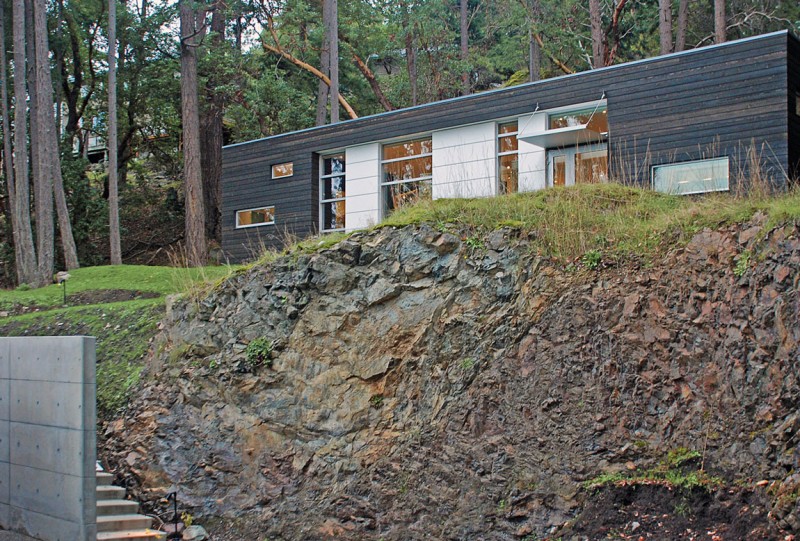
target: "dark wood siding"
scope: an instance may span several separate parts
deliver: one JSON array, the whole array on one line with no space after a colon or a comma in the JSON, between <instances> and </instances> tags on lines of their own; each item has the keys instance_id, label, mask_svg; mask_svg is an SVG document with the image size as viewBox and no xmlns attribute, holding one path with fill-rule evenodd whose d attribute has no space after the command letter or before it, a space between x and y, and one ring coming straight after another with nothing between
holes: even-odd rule
<instances>
[{"instance_id":1,"label":"dark wood siding","mask_svg":"<svg viewBox=\"0 0 800 541\"><path fill-rule=\"evenodd\" d=\"M316 231L318 224L318 152L530 113L537 107L541 110L607 98L613 176L625 182L649 186L651 165L729 155L731 159L732 189L737 189L739 180L747 177L754 154L760 169L783 188L791 154L796 159L796 145L790 150L789 133L797 140L797 121L787 134L788 81L792 85L791 73L787 73L787 40L796 54L797 40L785 32L587 72L353 120L226 147L223 151L223 249L232 260L240 260L251 255L249 246L280 246L286 231L302 236ZM238 230L234 229L235 210L268 204L276 205L276 225ZM293 160L295 176L277 181L269 180L270 164Z\"/></svg>"},{"instance_id":2,"label":"dark wood siding","mask_svg":"<svg viewBox=\"0 0 800 541\"><path fill-rule=\"evenodd\" d=\"M800 42L790 34L788 38L788 77L789 119L789 169L790 179L793 183L797 183L800 178L800 115L796 114L800 111L800 74Z\"/></svg>"}]
</instances>

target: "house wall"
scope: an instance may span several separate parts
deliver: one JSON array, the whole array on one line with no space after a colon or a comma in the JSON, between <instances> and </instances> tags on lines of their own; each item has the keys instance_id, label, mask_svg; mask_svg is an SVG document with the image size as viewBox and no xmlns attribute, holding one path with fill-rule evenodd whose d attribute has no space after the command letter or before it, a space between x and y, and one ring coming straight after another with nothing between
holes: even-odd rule
<instances>
[{"instance_id":1,"label":"house wall","mask_svg":"<svg viewBox=\"0 0 800 541\"><path fill-rule=\"evenodd\" d=\"M519 141L519 190L523 192L539 190L546 187L546 149L523 141ZM547 123L547 114L543 112L536 112L529 115L524 115L517 120L520 131L524 129L531 129L539 131L545 130Z\"/></svg>"},{"instance_id":2,"label":"house wall","mask_svg":"<svg viewBox=\"0 0 800 541\"><path fill-rule=\"evenodd\" d=\"M497 193L497 134L497 125L494 121L434 132L432 137L433 153L433 171L432 192L433 198L480 197L491 196Z\"/></svg>"},{"instance_id":3,"label":"house wall","mask_svg":"<svg viewBox=\"0 0 800 541\"><path fill-rule=\"evenodd\" d=\"M371 143L347 148L345 157L346 165L346 225L348 230L365 228L380 222L380 192L376 179L380 177L380 143Z\"/></svg>"},{"instance_id":4,"label":"house wall","mask_svg":"<svg viewBox=\"0 0 800 541\"><path fill-rule=\"evenodd\" d=\"M787 72L788 80L789 137L789 176L792 181L797 181L800 177L800 115L798 114L800 111L800 42L788 35L788 68Z\"/></svg>"},{"instance_id":5,"label":"house wall","mask_svg":"<svg viewBox=\"0 0 800 541\"><path fill-rule=\"evenodd\" d=\"M332 148L347 148L410 135L430 133L476 124L490 124L494 121L575 104L596 101L605 96L608 106L610 166L612 178L639 185L649 185L651 165L728 155L731 160L731 189L737 189L739 180L749 174L748 151L754 149L760 169L780 187L785 187L790 154L787 120L790 96L787 91L787 39L795 52L798 41L786 31L708 47L425 105L229 146L223 149L223 250L233 261L249 257L254 235L268 244L281 245L281 236L275 232L287 228L300 235L315 231L319 214L316 153ZM520 145L521 188L542 188L544 177L542 151L532 145ZM276 225L240 230L234 229L235 210L263 204L276 205ZM269 181L269 165L285 161L295 161L295 176L281 181ZM362 196L370 179L362 175ZM371 179L377 194L380 176ZM448 161L440 161L438 166L450 168ZM348 192L352 189L348 162Z\"/></svg>"}]
</instances>

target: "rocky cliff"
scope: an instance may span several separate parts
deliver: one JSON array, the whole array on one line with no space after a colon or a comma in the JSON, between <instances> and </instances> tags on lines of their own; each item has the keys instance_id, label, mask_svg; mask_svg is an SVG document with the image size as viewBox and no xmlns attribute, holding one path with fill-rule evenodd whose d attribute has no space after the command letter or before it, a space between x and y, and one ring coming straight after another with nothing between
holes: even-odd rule
<instances>
[{"instance_id":1,"label":"rocky cliff","mask_svg":"<svg viewBox=\"0 0 800 541\"><path fill-rule=\"evenodd\" d=\"M284 257L231 278L201 299L177 301L169 309L161 348L150 360L148 382L134 398L127 417L105 427L103 458L123 470L135 493L148 500L177 485L182 502L207 520L220 539L258 533L262 538L379 540L438 539L602 538L578 527L594 501L581 483L600 474L645 469L680 447L698 451L704 468L737 487L710 497L720 509L740 490L734 514L717 522L743 521L741 538L784 538L778 530L798 530L800 399L800 231L793 224L766 230L761 216L746 225L699 233L687 244L652 262L565 266L533 253L525 233L512 229L497 230L484 238L462 235L453 227L411 227L359 233L320 253Z\"/></svg>"}]
</instances>

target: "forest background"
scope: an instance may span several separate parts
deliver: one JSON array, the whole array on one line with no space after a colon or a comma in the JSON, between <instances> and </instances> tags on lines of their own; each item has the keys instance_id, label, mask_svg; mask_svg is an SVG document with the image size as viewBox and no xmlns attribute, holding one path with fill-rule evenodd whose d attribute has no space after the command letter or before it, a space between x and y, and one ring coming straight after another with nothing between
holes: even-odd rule
<instances>
[{"instance_id":1,"label":"forest background","mask_svg":"<svg viewBox=\"0 0 800 541\"><path fill-rule=\"evenodd\" d=\"M784 29L800 34L800 3L792 0L271 0L0 0L0 50L3 148L0 154L0 285L25 287L49 284L55 271L109 263L169 263L181 259L192 266L219 261L221 149L223 145L453 97Z\"/></svg>"}]
</instances>

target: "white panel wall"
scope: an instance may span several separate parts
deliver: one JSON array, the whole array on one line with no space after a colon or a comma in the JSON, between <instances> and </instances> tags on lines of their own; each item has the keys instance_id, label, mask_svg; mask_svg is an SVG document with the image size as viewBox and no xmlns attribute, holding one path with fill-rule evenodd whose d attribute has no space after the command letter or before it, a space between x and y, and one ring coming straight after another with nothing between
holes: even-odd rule
<instances>
[{"instance_id":1,"label":"white panel wall","mask_svg":"<svg viewBox=\"0 0 800 541\"><path fill-rule=\"evenodd\" d=\"M496 124L492 122L478 124L434 132L432 136L433 150L433 198L479 197L495 195L497 191L496 168Z\"/></svg>"},{"instance_id":2,"label":"white panel wall","mask_svg":"<svg viewBox=\"0 0 800 541\"><path fill-rule=\"evenodd\" d=\"M380 143L372 143L346 148L346 230L352 230L365 228L378 223L380 219L380 192L379 188L380 170Z\"/></svg>"},{"instance_id":3,"label":"white panel wall","mask_svg":"<svg viewBox=\"0 0 800 541\"><path fill-rule=\"evenodd\" d=\"M519 188L520 192L540 190L546 187L546 149L526 142L519 141ZM529 115L525 115L519 118L518 124L520 132L524 128L537 131L545 131L547 122L547 113L539 112Z\"/></svg>"}]
</instances>

